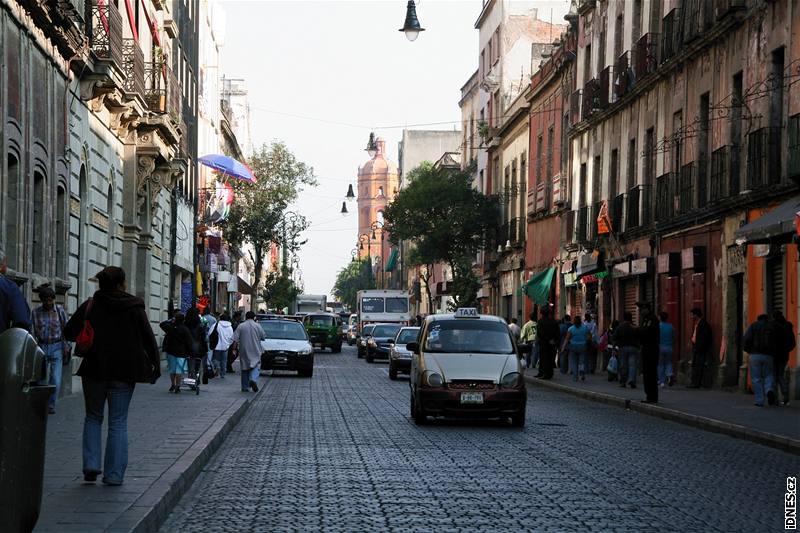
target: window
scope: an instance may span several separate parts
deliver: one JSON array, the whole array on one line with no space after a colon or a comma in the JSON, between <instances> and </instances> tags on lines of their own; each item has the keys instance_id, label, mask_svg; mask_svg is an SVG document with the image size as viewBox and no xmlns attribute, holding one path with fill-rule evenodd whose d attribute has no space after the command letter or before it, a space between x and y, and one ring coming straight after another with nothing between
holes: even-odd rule
<instances>
[{"instance_id":1,"label":"window","mask_svg":"<svg viewBox=\"0 0 800 533\"><path fill-rule=\"evenodd\" d=\"M6 252L8 266L13 269L18 269L17 259L18 255L19 236L18 235L19 230L18 226L20 193L20 172L18 159L13 155L9 154L7 160L8 174L7 178L6 209L5 218Z\"/></svg>"},{"instance_id":2,"label":"window","mask_svg":"<svg viewBox=\"0 0 800 533\"><path fill-rule=\"evenodd\" d=\"M598 202L601 198L602 174L602 161L601 156L595 156L594 160L593 171L592 183L593 187L592 192L592 203Z\"/></svg>"},{"instance_id":3,"label":"window","mask_svg":"<svg viewBox=\"0 0 800 533\"><path fill-rule=\"evenodd\" d=\"M592 78L591 71L591 45L587 45L584 49L584 83L586 83Z\"/></svg>"},{"instance_id":4,"label":"window","mask_svg":"<svg viewBox=\"0 0 800 533\"><path fill-rule=\"evenodd\" d=\"M408 299L403 297L386 297L386 313L408 313Z\"/></svg>"},{"instance_id":5,"label":"window","mask_svg":"<svg viewBox=\"0 0 800 533\"><path fill-rule=\"evenodd\" d=\"M614 36L615 40L614 45L614 62L618 59L622 53L624 41L624 20L623 15L619 15L616 19L615 32Z\"/></svg>"},{"instance_id":6,"label":"window","mask_svg":"<svg viewBox=\"0 0 800 533\"><path fill-rule=\"evenodd\" d=\"M555 134L554 127L550 126L548 130L547 137L547 146L545 168L545 184L551 181L554 174L553 171L553 160L554 140Z\"/></svg>"},{"instance_id":7,"label":"window","mask_svg":"<svg viewBox=\"0 0 800 533\"><path fill-rule=\"evenodd\" d=\"M627 166L627 188L629 189L637 185L638 180L636 175L637 171L637 153L636 138L629 139ZM651 134L653 129L649 130Z\"/></svg>"},{"instance_id":8,"label":"window","mask_svg":"<svg viewBox=\"0 0 800 533\"><path fill-rule=\"evenodd\" d=\"M519 210L520 216L525 216L527 208L527 197L526 193L527 185L527 153L523 152L520 158L519 194L520 198L519 205Z\"/></svg>"},{"instance_id":9,"label":"window","mask_svg":"<svg viewBox=\"0 0 800 533\"><path fill-rule=\"evenodd\" d=\"M46 215L46 177L40 172L35 170L34 174L33 195L33 215L32 240L33 238L32 268L34 273L47 274L44 269L45 267L46 245L45 239Z\"/></svg>"},{"instance_id":10,"label":"window","mask_svg":"<svg viewBox=\"0 0 800 533\"><path fill-rule=\"evenodd\" d=\"M608 195L610 201L616 197L619 190L619 164L618 149L612 149L611 154L610 172L609 181L609 191Z\"/></svg>"},{"instance_id":11,"label":"window","mask_svg":"<svg viewBox=\"0 0 800 533\"><path fill-rule=\"evenodd\" d=\"M673 114L673 134L672 165L672 171L676 173L680 172L682 161L682 142L683 138L682 121L682 111L680 110Z\"/></svg>"},{"instance_id":12,"label":"window","mask_svg":"<svg viewBox=\"0 0 800 533\"><path fill-rule=\"evenodd\" d=\"M584 207L586 204L587 177L587 166L585 162L580 165L579 188L578 192L579 202L579 207Z\"/></svg>"},{"instance_id":13,"label":"window","mask_svg":"<svg viewBox=\"0 0 800 533\"><path fill-rule=\"evenodd\" d=\"M396 336L399 331L401 327L400 325L376 325L372 333L372 337L393 338Z\"/></svg>"},{"instance_id":14,"label":"window","mask_svg":"<svg viewBox=\"0 0 800 533\"><path fill-rule=\"evenodd\" d=\"M632 37L632 43L636 43L641 36L642 12L642 0L634 0L633 9L632 27L631 31Z\"/></svg>"},{"instance_id":15,"label":"window","mask_svg":"<svg viewBox=\"0 0 800 533\"><path fill-rule=\"evenodd\" d=\"M113 264L115 235L116 231L113 209L114 202L113 187L113 182L109 181L107 192L107 198L106 213L108 217L107 241L107 253L108 255L107 262L108 266Z\"/></svg>"},{"instance_id":16,"label":"window","mask_svg":"<svg viewBox=\"0 0 800 533\"><path fill-rule=\"evenodd\" d=\"M267 320L259 322L267 338L272 339L301 340L308 340L304 326L298 322L283 320Z\"/></svg>"},{"instance_id":17,"label":"window","mask_svg":"<svg viewBox=\"0 0 800 533\"><path fill-rule=\"evenodd\" d=\"M740 71L733 76L732 89L730 142L732 146L731 152L730 169L729 194L732 195L738 194L740 189L740 164L742 141L742 116L743 94L743 73Z\"/></svg>"},{"instance_id":18,"label":"window","mask_svg":"<svg viewBox=\"0 0 800 533\"><path fill-rule=\"evenodd\" d=\"M478 320L454 319L435 322L427 332L424 349L426 352L451 353L483 353L503 355L513 353L513 346L508 328L504 323L484 320Z\"/></svg>"},{"instance_id":19,"label":"window","mask_svg":"<svg viewBox=\"0 0 800 533\"><path fill-rule=\"evenodd\" d=\"M708 91L700 96L699 113L699 126L697 155L698 153L696 186L697 188L697 207L700 208L705 206L707 202L707 192L709 149L709 118L710 96Z\"/></svg>"},{"instance_id":20,"label":"window","mask_svg":"<svg viewBox=\"0 0 800 533\"><path fill-rule=\"evenodd\" d=\"M384 297L364 297L361 301L361 309L362 313L384 313Z\"/></svg>"},{"instance_id":21,"label":"window","mask_svg":"<svg viewBox=\"0 0 800 533\"><path fill-rule=\"evenodd\" d=\"M769 104L769 127L768 140L769 146L768 173L770 183L780 183L783 166L781 161L782 151L782 132L784 87L784 77L785 49L781 47L772 52L770 71L770 77L773 81Z\"/></svg>"},{"instance_id":22,"label":"window","mask_svg":"<svg viewBox=\"0 0 800 533\"><path fill-rule=\"evenodd\" d=\"M543 138L540 134L537 139L537 145L536 168L536 181L537 185L543 182L544 178L542 174L542 159L544 150L543 147Z\"/></svg>"}]
</instances>

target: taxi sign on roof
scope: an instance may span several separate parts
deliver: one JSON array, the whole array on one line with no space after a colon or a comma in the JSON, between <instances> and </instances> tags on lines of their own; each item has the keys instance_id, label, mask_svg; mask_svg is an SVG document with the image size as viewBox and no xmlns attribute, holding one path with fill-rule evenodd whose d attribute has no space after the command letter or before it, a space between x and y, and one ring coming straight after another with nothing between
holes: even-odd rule
<instances>
[{"instance_id":1,"label":"taxi sign on roof","mask_svg":"<svg viewBox=\"0 0 800 533\"><path fill-rule=\"evenodd\" d=\"M479 318L479 314L476 308L458 308L454 314L455 318Z\"/></svg>"}]
</instances>

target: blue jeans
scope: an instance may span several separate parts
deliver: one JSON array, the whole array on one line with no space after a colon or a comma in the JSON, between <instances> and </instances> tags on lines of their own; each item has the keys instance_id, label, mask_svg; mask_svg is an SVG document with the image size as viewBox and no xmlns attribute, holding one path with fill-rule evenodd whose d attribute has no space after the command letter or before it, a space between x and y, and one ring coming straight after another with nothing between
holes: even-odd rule
<instances>
[{"instance_id":1,"label":"blue jeans","mask_svg":"<svg viewBox=\"0 0 800 533\"><path fill-rule=\"evenodd\" d=\"M635 385L637 377L637 370L639 351L638 347L626 346L620 347L619 368L619 379L622 384L626 383L630 385ZM627 374L627 381L624 379Z\"/></svg>"},{"instance_id":2,"label":"blue jeans","mask_svg":"<svg viewBox=\"0 0 800 533\"><path fill-rule=\"evenodd\" d=\"M49 400L49 407L53 409L60 392L62 378L63 360L63 342L56 342L58 343L40 345L40 348L43 350L47 367L48 384L55 385L55 390Z\"/></svg>"},{"instance_id":3,"label":"blue jeans","mask_svg":"<svg viewBox=\"0 0 800 533\"><path fill-rule=\"evenodd\" d=\"M255 367L249 370L243 368L240 372L241 380L241 387L242 391L248 391L250 381L257 381L260 375L260 367Z\"/></svg>"},{"instance_id":4,"label":"blue jeans","mask_svg":"<svg viewBox=\"0 0 800 533\"><path fill-rule=\"evenodd\" d=\"M104 483L122 484L128 460L128 443L127 424L128 410L135 384L115 381L100 381L86 377L82 377L86 413L83 432L83 472L100 472L101 446L101 433L105 406L108 402L108 430L104 465L102 470Z\"/></svg>"},{"instance_id":5,"label":"blue jeans","mask_svg":"<svg viewBox=\"0 0 800 533\"><path fill-rule=\"evenodd\" d=\"M227 363L227 350L213 350L213 361L212 363L214 368L217 369L221 378L225 378Z\"/></svg>"},{"instance_id":6,"label":"blue jeans","mask_svg":"<svg viewBox=\"0 0 800 533\"><path fill-rule=\"evenodd\" d=\"M672 365L672 348L660 348L657 372L658 370L658 382L661 384L666 384L671 378L673 374Z\"/></svg>"},{"instance_id":7,"label":"blue jeans","mask_svg":"<svg viewBox=\"0 0 800 533\"><path fill-rule=\"evenodd\" d=\"M586 358L586 346L575 346L569 345L569 369L573 376L573 381L578 381L579 373L582 377L585 373L587 363Z\"/></svg>"},{"instance_id":8,"label":"blue jeans","mask_svg":"<svg viewBox=\"0 0 800 533\"><path fill-rule=\"evenodd\" d=\"M755 405L764 405L764 398L767 393L774 390L774 360L772 356L760 354L751 354L749 361L749 369L751 376L751 381L755 397Z\"/></svg>"}]
</instances>

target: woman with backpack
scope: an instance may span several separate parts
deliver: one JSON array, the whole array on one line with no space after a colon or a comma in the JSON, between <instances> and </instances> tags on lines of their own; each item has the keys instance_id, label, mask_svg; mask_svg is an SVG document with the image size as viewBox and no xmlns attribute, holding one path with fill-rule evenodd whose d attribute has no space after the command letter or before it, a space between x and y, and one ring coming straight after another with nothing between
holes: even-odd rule
<instances>
[{"instance_id":1,"label":"woman with backpack","mask_svg":"<svg viewBox=\"0 0 800 533\"><path fill-rule=\"evenodd\" d=\"M185 318L183 312L177 311L171 320L164 321L159 326L165 333L163 348L166 354L171 381L170 393L180 393L180 385L184 376L188 372L187 357L191 354L192 346L192 338L189 330L185 324Z\"/></svg>"},{"instance_id":2,"label":"woman with backpack","mask_svg":"<svg viewBox=\"0 0 800 533\"><path fill-rule=\"evenodd\" d=\"M76 354L83 359L77 374L82 378L86 413L84 421L82 449L84 481L95 482L99 474L103 474L102 482L107 485L121 485L127 467L128 451L127 419L129 406L136 383L154 383L160 375L160 360L157 342L150 325L143 300L126 292L126 278L124 270L118 267L108 266L96 275L100 289L77 309L65 326L64 337L70 341L77 341ZM101 471L101 432L106 402L108 406L108 429L105 458Z\"/></svg>"}]
</instances>

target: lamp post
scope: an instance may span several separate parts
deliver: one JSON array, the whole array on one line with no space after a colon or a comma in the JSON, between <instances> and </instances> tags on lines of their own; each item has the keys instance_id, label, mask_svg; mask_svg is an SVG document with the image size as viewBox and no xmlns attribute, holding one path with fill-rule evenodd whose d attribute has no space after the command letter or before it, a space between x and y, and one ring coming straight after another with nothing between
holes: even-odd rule
<instances>
[{"instance_id":1,"label":"lamp post","mask_svg":"<svg viewBox=\"0 0 800 533\"><path fill-rule=\"evenodd\" d=\"M416 8L414 0L409 0L407 4L407 11L405 21L403 27L399 31L404 32L408 40L412 42L416 40L420 32L425 30L421 26L416 13Z\"/></svg>"},{"instance_id":2,"label":"lamp post","mask_svg":"<svg viewBox=\"0 0 800 533\"><path fill-rule=\"evenodd\" d=\"M380 289L384 288L384 275L383 271L384 251L384 228L385 224L381 221L375 221L370 225L371 231L371 240L378 240L375 233L376 229L380 231L380 256L381 260L380 283Z\"/></svg>"},{"instance_id":3,"label":"lamp post","mask_svg":"<svg viewBox=\"0 0 800 533\"><path fill-rule=\"evenodd\" d=\"M288 264L287 250L288 246L286 232L287 219L294 229L303 216L293 211L286 211L281 218L282 224L282 258L281 262L283 269L287 268Z\"/></svg>"}]
</instances>

